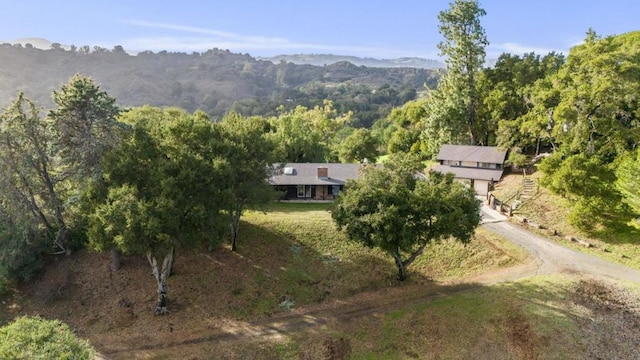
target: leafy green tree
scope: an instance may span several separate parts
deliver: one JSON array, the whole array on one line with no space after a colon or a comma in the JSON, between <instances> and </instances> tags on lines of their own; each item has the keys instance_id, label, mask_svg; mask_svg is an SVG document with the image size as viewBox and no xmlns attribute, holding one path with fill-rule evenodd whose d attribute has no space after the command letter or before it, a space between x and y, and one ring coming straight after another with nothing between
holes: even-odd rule
<instances>
[{"instance_id":1,"label":"leafy green tree","mask_svg":"<svg viewBox=\"0 0 640 360\"><path fill-rule=\"evenodd\" d=\"M221 134L224 145L221 155L226 159L227 165L224 170L223 182L218 185L223 189L225 199L225 207L231 233L231 250L236 252L240 220L244 210L249 207L258 206L274 199L276 195L268 181L271 175L270 170L274 161L273 157L274 143L267 137L268 123L261 117L244 118L236 113L229 113L220 124Z\"/></svg>"},{"instance_id":2,"label":"leafy green tree","mask_svg":"<svg viewBox=\"0 0 640 360\"><path fill-rule=\"evenodd\" d=\"M41 270L42 264L41 254L50 249L50 244L47 240L42 231L39 231L37 219L23 209L17 209L12 207L13 204L7 202L0 204L0 295L9 290L11 286L16 281L24 281L29 280Z\"/></svg>"},{"instance_id":3,"label":"leafy green tree","mask_svg":"<svg viewBox=\"0 0 640 360\"><path fill-rule=\"evenodd\" d=\"M620 157L635 149L640 141L640 122L638 116L639 105L636 94L640 93L640 63L637 58L640 33L631 33L615 37L600 38L593 31L589 31L584 44L572 48L566 63L552 80L553 88L558 100L552 110L554 125L551 132L556 142L556 155L546 159L540 167L546 178L542 183L558 194L574 200L582 215L574 217L574 223L589 231L600 224L606 225L628 216L628 208L621 206L621 194L615 186L615 167Z\"/></svg>"},{"instance_id":4,"label":"leafy green tree","mask_svg":"<svg viewBox=\"0 0 640 360\"><path fill-rule=\"evenodd\" d=\"M78 339L69 326L58 320L48 320L38 317L19 317L12 322L0 328L0 359L50 359L87 360L95 358L96 352L86 340Z\"/></svg>"},{"instance_id":5,"label":"leafy green tree","mask_svg":"<svg viewBox=\"0 0 640 360\"><path fill-rule=\"evenodd\" d=\"M556 152L540 164L539 169L548 175L541 179L541 185L545 186L554 192L574 202L569 218L571 223L586 231L596 231L600 225L609 225L615 222L621 214L626 214L627 210L622 202L622 197L615 187L615 173L612 166L603 165L602 161L596 157L585 154L577 154L562 159L561 153Z\"/></svg>"},{"instance_id":6,"label":"leafy green tree","mask_svg":"<svg viewBox=\"0 0 640 360\"><path fill-rule=\"evenodd\" d=\"M484 69L480 78L480 87L484 97L483 106L484 116L489 120L490 128L490 134L496 137L495 142L499 147L510 150L510 159L513 163L514 157L525 159L523 152L539 154L542 146L548 146L552 143L551 131L554 124L552 115L548 110L554 106L552 94L547 91L553 84L547 79L557 73L564 62L564 56L552 52L543 57L530 53L520 56L508 54L502 54L493 67Z\"/></svg>"},{"instance_id":7,"label":"leafy green tree","mask_svg":"<svg viewBox=\"0 0 640 360\"><path fill-rule=\"evenodd\" d=\"M338 115L331 101L325 101L324 106L317 106L312 109L300 106L291 111L287 111L271 119L271 136L276 145L276 153L281 162L325 162L334 160L332 154L332 145L333 135L342 128L348 125L351 119L351 113Z\"/></svg>"},{"instance_id":8,"label":"leafy green tree","mask_svg":"<svg viewBox=\"0 0 640 360\"><path fill-rule=\"evenodd\" d=\"M635 95L640 92L640 62L636 59L639 50L640 36L639 32L601 39L591 30L583 45L572 48L565 65L554 80L559 92L560 101L553 110L555 121L554 131L563 151L568 154L582 153L601 156L605 162L611 162L616 156L633 148L640 139L640 122L637 114L639 104Z\"/></svg>"},{"instance_id":9,"label":"leafy green tree","mask_svg":"<svg viewBox=\"0 0 640 360\"><path fill-rule=\"evenodd\" d=\"M469 241L475 229L480 222L479 203L473 190L455 181L452 174L445 175L432 171L426 180L417 179L415 163L396 162L390 164L384 168L369 165L363 168L362 175L357 181L351 180L346 185L347 190L335 202L332 215L337 227L345 230L350 240L359 242L367 246L380 248L392 256L398 271L397 279L405 280L407 267L419 256L430 242L453 237L465 243Z\"/></svg>"},{"instance_id":10,"label":"leafy green tree","mask_svg":"<svg viewBox=\"0 0 640 360\"><path fill-rule=\"evenodd\" d=\"M117 118L121 111L116 104L116 99L110 96L97 85L91 78L75 75L58 90L53 92L53 99L56 105L55 109L49 111L48 120L54 135L53 145L57 151L59 162L57 169L58 177L62 180L61 184L69 221L74 223L69 226L77 228L86 228L88 209L82 208L83 204L80 200L89 186L98 186L103 180L102 160L105 154L116 146L124 136L126 128L123 123L118 123ZM116 270L120 268L119 255L116 249L112 249L112 258L111 269Z\"/></svg>"},{"instance_id":11,"label":"leafy green tree","mask_svg":"<svg viewBox=\"0 0 640 360\"><path fill-rule=\"evenodd\" d=\"M430 93L428 115L426 122L425 140L430 143L427 150L430 154L436 153L442 143L458 143L479 144L485 142L487 130L484 120L478 118L478 108L482 102L478 86L478 77L485 61L485 47L489 44L479 18L487 14L485 10L481 8L477 0L455 0L446 11L441 11L438 16L440 23L439 31L445 39L437 45L441 55L445 57L446 71L438 84L437 90Z\"/></svg>"},{"instance_id":12,"label":"leafy green tree","mask_svg":"<svg viewBox=\"0 0 640 360\"><path fill-rule=\"evenodd\" d=\"M640 151L637 150L624 157L616 171L617 178L616 183L616 187L624 197L624 201L629 205L637 217L640 217ZM636 221L632 223L636 226L640 226L640 221Z\"/></svg>"},{"instance_id":13,"label":"leafy green tree","mask_svg":"<svg viewBox=\"0 0 640 360\"><path fill-rule=\"evenodd\" d=\"M388 154L401 153L420 153L422 146L420 137L423 127L423 122L426 116L426 101L423 99L412 101L406 103L401 107L392 109L387 118L390 124L390 128L394 130L386 142L386 149Z\"/></svg>"},{"instance_id":14,"label":"leafy green tree","mask_svg":"<svg viewBox=\"0 0 640 360\"><path fill-rule=\"evenodd\" d=\"M355 130L342 141L339 147L339 157L341 161L347 163L368 161L375 162L378 155L377 147L378 147L377 141L373 136L370 130L361 128Z\"/></svg>"},{"instance_id":15,"label":"leafy green tree","mask_svg":"<svg viewBox=\"0 0 640 360\"><path fill-rule=\"evenodd\" d=\"M117 144L121 136L121 125L117 121L120 110L115 104L116 99L111 97L96 84L92 79L76 75L58 90L53 92L53 98L57 108L50 111L48 116L53 129L62 167L60 171L73 178L78 183L85 179L100 179L102 175L101 162L103 155Z\"/></svg>"},{"instance_id":16,"label":"leafy green tree","mask_svg":"<svg viewBox=\"0 0 640 360\"><path fill-rule=\"evenodd\" d=\"M60 193L60 179L56 175L56 159L52 143L53 135L49 127L34 104L20 93L15 102L0 115L0 181L4 187L1 195L4 201L16 210L15 215L22 209L28 211L39 222L54 245L62 252L70 252L67 243L67 234L68 230L65 215L64 200Z\"/></svg>"},{"instance_id":17,"label":"leafy green tree","mask_svg":"<svg viewBox=\"0 0 640 360\"><path fill-rule=\"evenodd\" d=\"M157 284L158 303L155 310L156 314L165 314L167 310L167 281L173 265L173 256L176 247L193 246L206 241L213 242L220 241L221 212L225 206L222 184L224 171L229 165L216 151L220 137L216 129L201 112L192 116L179 109L171 108L163 110L151 107L135 108L124 114L120 120L133 125L133 133L120 146L106 156L104 166L107 193L98 188L92 200L94 209L90 217L89 239L91 246L99 250L109 249L114 246L125 253L146 254Z\"/></svg>"}]
</instances>

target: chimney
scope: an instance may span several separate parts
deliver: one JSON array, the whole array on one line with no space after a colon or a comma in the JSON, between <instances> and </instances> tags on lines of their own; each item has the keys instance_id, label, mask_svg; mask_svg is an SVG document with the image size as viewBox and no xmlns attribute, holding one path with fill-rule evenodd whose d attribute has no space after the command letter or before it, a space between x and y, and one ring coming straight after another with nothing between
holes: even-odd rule
<instances>
[{"instance_id":1,"label":"chimney","mask_svg":"<svg viewBox=\"0 0 640 360\"><path fill-rule=\"evenodd\" d=\"M328 168L326 167L318 167L317 170L317 177L320 179L328 179Z\"/></svg>"}]
</instances>

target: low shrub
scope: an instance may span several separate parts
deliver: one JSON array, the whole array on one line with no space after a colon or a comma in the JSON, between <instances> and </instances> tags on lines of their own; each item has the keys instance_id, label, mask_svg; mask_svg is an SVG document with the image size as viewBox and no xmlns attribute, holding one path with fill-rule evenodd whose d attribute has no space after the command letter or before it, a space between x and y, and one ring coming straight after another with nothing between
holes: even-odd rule
<instances>
[{"instance_id":1,"label":"low shrub","mask_svg":"<svg viewBox=\"0 0 640 360\"><path fill-rule=\"evenodd\" d=\"M9 324L0 328L0 359L95 359L96 352L86 340L78 339L67 325L58 320L48 320L38 317L20 317Z\"/></svg>"}]
</instances>

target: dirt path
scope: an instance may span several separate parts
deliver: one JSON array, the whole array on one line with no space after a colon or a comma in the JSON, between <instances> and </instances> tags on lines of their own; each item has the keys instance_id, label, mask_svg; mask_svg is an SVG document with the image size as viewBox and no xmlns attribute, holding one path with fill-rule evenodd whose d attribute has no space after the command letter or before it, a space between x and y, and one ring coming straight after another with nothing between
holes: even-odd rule
<instances>
[{"instance_id":1,"label":"dirt path","mask_svg":"<svg viewBox=\"0 0 640 360\"><path fill-rule=\"evenodd\" d=\"M482 225L486 228L525 248L531 254L521 265L490 272L448 284L410 285L399 285L381 291L358 294L348 299L328 302L296 309L291 312L281 313L271 317L251 322L228 321L222 326L203 329L192 329L175 337L169 334L151 339L147 336L134 337L124 341L106 341L107 346L100 347L103 354L109 357L122 358L146 350L155 351L169 348L174 349L202 343L228 341L283 339L290 334L300 331L319 331L332 324L348 322L361 317L381 317L392 310L427 302L443 297L476 289L486 285L510 281L538 275L564 272L619 279L640 283L640 271L636 270L566 248L525 230L513 224L495 218Z\"/></svg>"},{"instance_id":2,"label":"dirt path","mask_svg":"<svg viewBox=\"0 0 640 360\"><path fill-rule=\"evenodd\" d=\"M623 280L640 283L640 271L619 264L613 263L598 257L567 248L528 231L514 224L507 222L484 223L484 227L523 247L535 258L536 270L529 275L551 274L557 272L569 272ZM498 279L503 281L509 279Z\"/></svg>"}]
</instances>

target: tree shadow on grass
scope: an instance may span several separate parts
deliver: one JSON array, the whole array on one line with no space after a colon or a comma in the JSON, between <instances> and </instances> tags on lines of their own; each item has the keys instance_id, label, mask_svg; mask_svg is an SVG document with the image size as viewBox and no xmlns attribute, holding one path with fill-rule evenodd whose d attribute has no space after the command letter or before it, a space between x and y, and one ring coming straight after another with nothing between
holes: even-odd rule
<instances>
[{"instance_id":1,"label":"tree shadow on grass","mask_svg":"<svg viewBox=\"0 0 640 360\"><path fill-rule=\"evenodd\" d=\"M546 358L636 358L640 351L634 347L640 336L635 330L640 322L638 300L609 284L570 276L550 276L494 285L472 283L449 285L432 283L428 286L407 286L397 292L389 288L381 289L368 296L353 296L319 306L309 304L294 311L284 311L265 317L257 317L196 333L189 337L171 341L147 343L135 342L120 351L104 351L106 355L121 358L137 354L188 354L195 349L205 349L222 358L254 358L258 353L263 358L325 358L339 347L348 357L361 358L504 358L523 359Z\"/></svg>"},{"instance_id":2,"label":"tree shadow on grass","mask_svg":"<svg viewBox=\"0 0 640 360\"><path fill-rule=\"evenodd\" d=\"M637 310L639 299L631 297L619 288L598 281L569 277L554 276L494 285L471 284L452 286L441 286L424 292L422 297L398 299L394 303L350 314L348 318L344 309L335 309L334 316L344 316L339 321L329 322L330 326L323 331L330 337L348 339L353 358L416 358L433 359L450 358L515 359L560 358L574 359L593 358L637 358L640 351L635 345L640 338L635 329L640 321L640 314ZM300 349L313 349L326 342L327 335L318 336L309 330L292 333Z\"/></svg>"},{"instance_id":3,"label":"tree shadow on grass","mask_svg":"<svg viewBox=\"0 0 640 360\"><path fill-rule=\"evenodd\" d=\"M395 280L396 269L391 257L371 249L350 243L346 243L347 248L333 248L329 245L308 241L302 235L269 228L242 221L240 229L242 236L239 241L238 255L250 261L255 271L254 285L262 288L261 294L270 293L277 302L278 311L291 309L295 307L343 298L364 291L374 291L384 288L404 285ZM419 273L412 273L410 269L410 278L406 283L422 283L430 281ZM356 247L357 256L340 256L349 252Z\"/></svg>"},{"instance_id":4,"label":"tree shadow on grass","mask_svg":"<svg viewBox=\"0 0 640 360\"><path fill-rule=\"evenodd\" d=\"M592 230L586 233L591 237L596 238L608 243L615 244L640 244L640 229L630 225L627 221L626 223L627 218L616 218L606 222L601 228Z\"/></svg>"}]
</instances>

